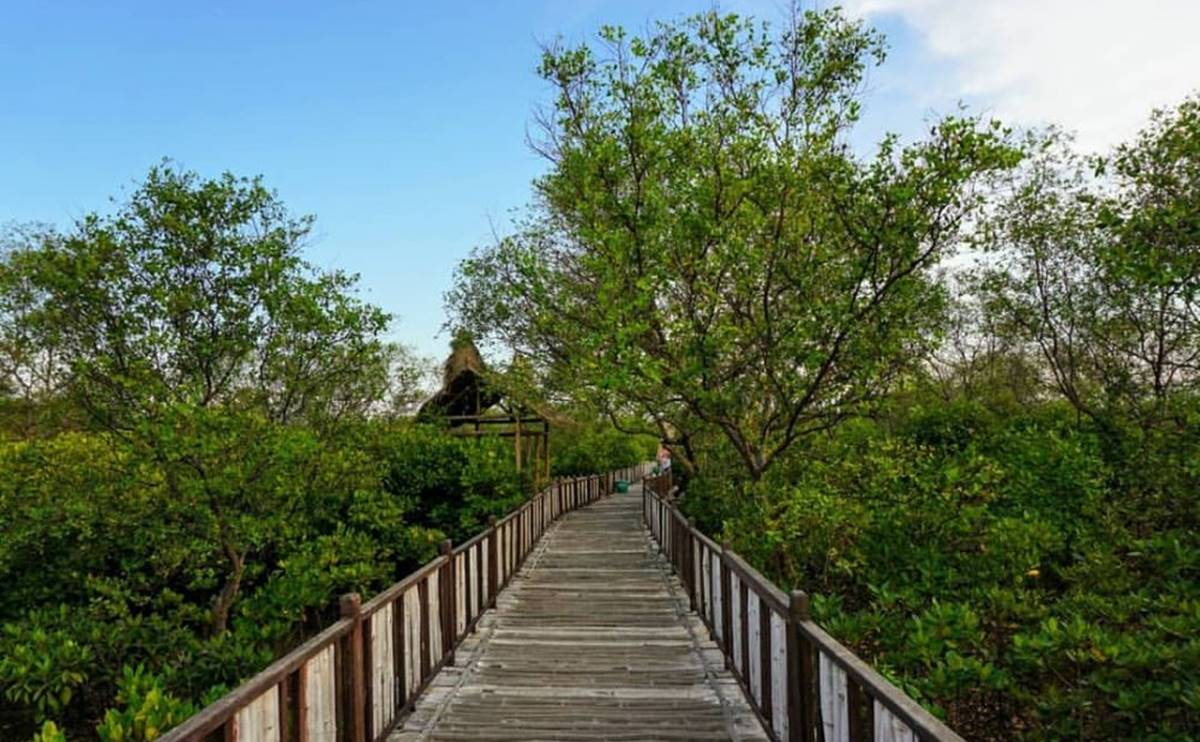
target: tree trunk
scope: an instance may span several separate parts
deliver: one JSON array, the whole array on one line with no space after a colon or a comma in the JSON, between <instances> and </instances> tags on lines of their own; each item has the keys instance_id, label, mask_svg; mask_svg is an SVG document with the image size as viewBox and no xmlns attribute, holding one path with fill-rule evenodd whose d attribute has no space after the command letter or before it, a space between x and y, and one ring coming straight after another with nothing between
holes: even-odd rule
<instances>
[{"instance_id":1,"label":"tree trunk","mask_svg":"<svg viewBox=\"0 0 1200 742\"><path fill-rule=\"evenodd\" d=\"M225 550L230 563L230 571L222 588L214 603L211 619L212 635L219 635L227 630L229 613L240 589L240 585L244 570L244 555L240 554L231 545L226 545Z\"/></svg>"}]
</instances>

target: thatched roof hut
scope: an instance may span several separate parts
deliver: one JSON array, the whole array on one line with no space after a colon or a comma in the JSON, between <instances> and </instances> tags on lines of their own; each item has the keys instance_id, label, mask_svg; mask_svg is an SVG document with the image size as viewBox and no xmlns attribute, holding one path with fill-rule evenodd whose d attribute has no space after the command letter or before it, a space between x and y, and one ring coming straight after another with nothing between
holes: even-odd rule
<instances>
[{"instance_id":1,"label":"thatched roof hut","mask_svg":"<svg viewBox=\"0 0 1200 742\"><path fill-rule=\"evenodd\" d=\"M451 353L444 363L442 387L422 405L418 413L419 418L438 418L476 416L498 403L503 395L491 387L486 382L487 368L478 349L469 336L459 335L452 342Z\"/></svg>"},{"instance_id":2,"label":"thatched roof hut","mask_svg":"<svg viewBox=\"0 0 1200 742\"><path fill-rule=\"evenodd\" d=\"M460 333L451 343L452 352L443 365L443 387L422 405L418 413L418 420L443 421L457 435L513 438L515 464L518 470L528 467L532 469L536 481L550 477L550 454L549 447L550 419L537 411L536 406L521 401L519 394L515 399L510 391L503 391L486 367L477 347L469 336ZM500 407L499 412L486 414L489 408Z\"/></svg>"}]
</instances>

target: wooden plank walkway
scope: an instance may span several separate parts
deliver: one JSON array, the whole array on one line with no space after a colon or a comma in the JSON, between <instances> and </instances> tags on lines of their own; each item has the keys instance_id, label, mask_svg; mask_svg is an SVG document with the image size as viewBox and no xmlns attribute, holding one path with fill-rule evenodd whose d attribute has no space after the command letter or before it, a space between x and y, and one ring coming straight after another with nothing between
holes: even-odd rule
<instances>
[{"instance_id":1,"label":"wooden plank walkway","mask_svg":"<svg viewBox=\"0 0 1200 742\"><path fill-rule=\"evenodd\" d=\"M635 485L629 493L613 495L561 519L552 527L479 625L457 650L454 664L441 671L388 742L435 740L762 740L768 739L734 678L724 668L723 656L697 615L689 611L688 598L641 524L641 486Z\"/></svg>"}]
</instances>

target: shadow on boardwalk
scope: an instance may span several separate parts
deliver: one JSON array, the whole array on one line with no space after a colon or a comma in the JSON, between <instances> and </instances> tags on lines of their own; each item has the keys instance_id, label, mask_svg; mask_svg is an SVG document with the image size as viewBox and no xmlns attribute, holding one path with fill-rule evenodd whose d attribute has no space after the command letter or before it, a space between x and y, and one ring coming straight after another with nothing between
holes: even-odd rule
<instances>
[{"instance_id":1,"label":"shadow on boardwalk","mask_svg":"<svg viewBox=\"0 0 1200 742\"><path fill-rule=\"evenodd\" d=\"M454 664L443 669L389 739L393 742L424 740L763 740L767 738L736 682L724 668L722 654L697 616L688 609L688 599L642 526L640 485L628 493L614 495L564 517L548 532L498 602L457 650Z\"/></svg>"}]
</instances>

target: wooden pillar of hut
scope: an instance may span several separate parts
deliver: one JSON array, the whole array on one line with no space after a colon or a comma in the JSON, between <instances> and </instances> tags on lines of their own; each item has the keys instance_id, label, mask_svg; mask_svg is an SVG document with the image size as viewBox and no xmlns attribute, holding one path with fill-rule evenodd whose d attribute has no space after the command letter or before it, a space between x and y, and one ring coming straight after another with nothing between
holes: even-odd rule
<instances>
[{"instance_id":1,"label":"wooden pillar of hut","mask_svg":"<svg viewBox=\"0 0 1200 742\"><path fill-rule=\"evenodd\" d=\"M546 426L543 420L543 426L537 437L537 442L538 446L535 458L533 462L535 472L535 476L548 482L549 477L544 468L543 463L548 454L548 446Z\"/></svg>"},{"instance_id":2,"label":"wooden pillar of hut","mask_svg":"<svg viewBox=\"0 0 1200 742\"><path fill-rule=\"evenodd\" d=\"M521 420L519 408L515 415L515 442L514 446L515 450L516 468L519 473L522 469L521 430Z\"/></svg>"}]
</instances>

